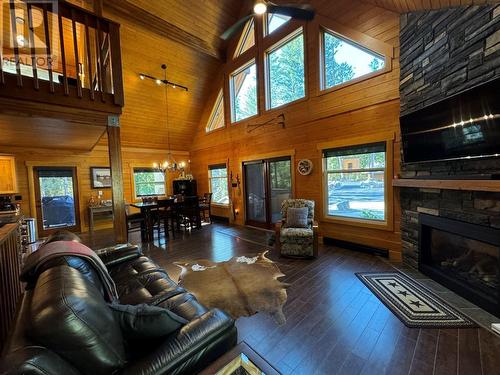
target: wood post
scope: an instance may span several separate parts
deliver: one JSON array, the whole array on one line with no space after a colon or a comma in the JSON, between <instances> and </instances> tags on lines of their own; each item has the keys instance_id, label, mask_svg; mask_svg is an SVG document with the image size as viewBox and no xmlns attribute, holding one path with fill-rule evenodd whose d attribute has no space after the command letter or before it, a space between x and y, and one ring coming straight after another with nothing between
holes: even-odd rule
<instances>
[{"instance_id":1,"label":"wood post","mask_svg":"<svg viewBox=\"0 0 500 375\"><path fill-rule=\"evenodd\" d=\"M115 241L118 243L123 243L127 242L127 238L126 217L123 184L123 174L121 150L120 127L112 121L108 121L107 133L108 137L108 148L111 172L112 184L113 216L113 221L115 236Z\"/></svg>"}]
</instances>

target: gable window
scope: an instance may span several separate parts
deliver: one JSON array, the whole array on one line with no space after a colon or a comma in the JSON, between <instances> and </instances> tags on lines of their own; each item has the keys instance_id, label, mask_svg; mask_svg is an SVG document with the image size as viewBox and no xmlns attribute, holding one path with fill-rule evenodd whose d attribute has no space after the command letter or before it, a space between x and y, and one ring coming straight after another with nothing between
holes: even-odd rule
<instances>
[{"instance_id":1,"label":"gable window","mask_svg":"<svg viewBox=\"0 0 500 375\"><path fill-rule=\"evenodd\" d=\"M212 194L212 201L214 204L225 205L229 205L229 193L228 188L227 169L225 164L220 164L218 165L212 165L208 167L209 171L209 183L210 191Z\"/></svg>"},{"instance_id":2,"label":"gable window","mask_svg":"<svg viewBox=\"0 0 500 375\"><path fill-rule=\"evenodd\" d=\"M133 177L135 193L136 198L148 196L162 196L166 194L165 178L165 174L153 168L133 168Z\"/></svg>"},{"instance_id":3,"label":"gable window","mask_svg":"<svg viewBox=\"0 0 500 375\"><path fill-rule=\"evenodd\" d=\"M299 30L285 39L266 53L267 85L267 108L273 108L278 107L305 97L304 41L302 29Z\"/></svg>"},{"instance_id":4,"label":"gable window","mask_svg":"<svg viewBox=\"0 0 500 375\"><path fill-rule=\"evenodd\" d=\"M326 174L325 178L326 206L326 215L332 217L354 219L369 221L386 221L386 204L386 142L377 143L324 150L323 155Z\"/></svg>"},{"instance_id":5,"label":"gable window","mask_svg":"<svg viewBox=\"0 0 500 375\"><path fill-rule=\"evenodd\" d=\"M234 54L234 58L236 58L255 45L255 32L254 19L252 18L246 23L241 35L241 36Z\"/></svg>"},{"instance_id":6,"label":"gable window","mask_svg":"<svg viewBox=\"0 0 500 375\"><path fill-rule=\"evenodd\" d=\"M291 19L291 17L284 15L272 13L267 13L267 19L266 17L267 22L266 27L266 35L268 35L272 33L286 23Z\"/></svg>"},{"instance_id":7,"label":"gable window","mask_svg":"<svg viewBox=\"0 0 500 375\"><path fill-rule=\"evenodd\" d=\"M207 133L217 129L223 128L225 126L224 117L224 100L222 88L218 95L211 113L208 123L206 127L206 131Z\"/></svg>"},{"instance_id":8,"label":"gable window","mask_svg":"<svg viewBox=\"0 0 500 375\"><path fill-rule=\"evenodd\" d=\"M258 114L257 107L257 81L255 60L253 60L230 75L231 107L231 116L232 122L236 122Z\"/></svg>"},{"instance_id":9,"label":"gable window","mask_svg":"<svg viewBox=\"0 0 500 375\"><path fill-rule=\"evenodd\" d=\"M383 69L385 65L385 58L381 55L344 38L337 34L324 29L322 36L322 89L327 89Z\"/></svg>"}]
</instances>

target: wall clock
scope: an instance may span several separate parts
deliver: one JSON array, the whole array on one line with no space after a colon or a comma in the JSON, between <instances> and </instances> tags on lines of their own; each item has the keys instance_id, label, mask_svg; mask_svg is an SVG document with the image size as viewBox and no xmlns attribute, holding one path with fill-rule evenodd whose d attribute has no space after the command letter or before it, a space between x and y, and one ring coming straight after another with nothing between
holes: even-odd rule
<instances>
[{"instance_id":1,"label":"wall clock","mask_svg":"<svg viewBox=\"0 0 500 375\"><path fill-rule=\"evenodd\" d=\"M311 160L307 159L300 159L298 163L297 169L300 174L304 176L308 175L312 172L313 166L313 164Z\"/></svg>"}]
</instances>

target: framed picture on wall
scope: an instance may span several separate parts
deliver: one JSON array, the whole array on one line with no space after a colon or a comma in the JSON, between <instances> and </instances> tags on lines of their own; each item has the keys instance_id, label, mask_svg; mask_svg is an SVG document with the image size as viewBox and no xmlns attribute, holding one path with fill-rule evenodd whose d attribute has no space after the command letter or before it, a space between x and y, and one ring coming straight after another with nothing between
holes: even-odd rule
<instances>
[{"instance_id":1,"label":"framed picture on wall","mask_svg":"<svg viewBox=\"0 0 500 375\"><path fill-rule=\"evenodd\" d=\"M90 167L91 181L91 189L105 188L109 188L112 186L111 175L111 171L109 167Z\"/></svg>"}]
</instances>

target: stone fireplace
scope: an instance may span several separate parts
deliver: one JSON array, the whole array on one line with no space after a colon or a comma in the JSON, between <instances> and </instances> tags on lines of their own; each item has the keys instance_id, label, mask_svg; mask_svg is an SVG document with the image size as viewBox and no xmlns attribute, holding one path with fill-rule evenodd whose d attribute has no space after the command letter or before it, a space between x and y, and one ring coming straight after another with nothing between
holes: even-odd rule
<instances>
[{"instance_id":1,"label":"stone fireplace","mask_svg":"<svg viewBox=\"0 0 500 375\"><path fill-rule=\"evenodd\" d=\"M470 180L467 190L453 189L406 187L400 187L401 215L401 231L404 263L420 270L475 303L500 316L498 293L499 242L484 240L493 234L498 235L500 227L500 192L484 191L479 187L481 178L500 175L500 158L475 160L459 160L442 162L407 164L401 166L401 178L420 180ZM400 85L401 115L405 115L500 76L500 5L462 7L444 10L409 13L402 16L400 40L401 50L401 80ZM478 180L478 188L474 188L474 180Z\"/></svg>"},{"instance_id":2,"label":"stone fireplace","mask_svg":"<svg viewBox=\"0 0 500 375\"><path fill-rule=\"evenodd\" d=\"M418 267L420 271L467 298L471 301L498 316L500 312L500 230L493 228L425 214L419 214L419 258Z\"/></svg>"}]
</instances>

